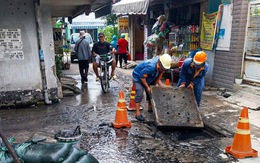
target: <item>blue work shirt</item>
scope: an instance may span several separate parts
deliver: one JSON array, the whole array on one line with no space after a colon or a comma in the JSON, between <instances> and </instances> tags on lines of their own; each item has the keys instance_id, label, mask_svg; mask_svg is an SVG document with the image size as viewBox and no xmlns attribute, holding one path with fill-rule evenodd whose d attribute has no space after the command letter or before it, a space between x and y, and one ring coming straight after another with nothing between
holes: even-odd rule
<instances>
[{"instance_id":1,"label":"blue work shirt","mask_svg":"<svg viewBox=\"0 0 260 163\"><path fill-rule=\"evenodd\" d=\"M187 87L190 83L191 81L194 85L194 93L198 107L200 107L201 98L202 92L204 88L204 78L207 73L208 73L209 69L209 66L206 62L205 64L203 68L203 69L196 71L199 72L195 77L196 72L195 68L190 64L193 62L193 58L187 58L186 60L185 58L183 65L182 65L180 74L180 78L178 82L177 86L179 86L182 84L180 83L185 83L185 87Z\"/></svg>"},{"instance_id":2,"label":"blue work shirt","mask_svg":"<svg viewBox=\"0 0 260 163\"><path fill-rule=\"evenodd\" d=\"M141 78L145 78L147 83L147 84L151 84L156 81L162 72L159 71L156 66L159 59L159 57L158 56L153 58L142 62L137 66L134 69L132 75L134 81L142 84L141 79Z\"/></svg>"}]
</instances>

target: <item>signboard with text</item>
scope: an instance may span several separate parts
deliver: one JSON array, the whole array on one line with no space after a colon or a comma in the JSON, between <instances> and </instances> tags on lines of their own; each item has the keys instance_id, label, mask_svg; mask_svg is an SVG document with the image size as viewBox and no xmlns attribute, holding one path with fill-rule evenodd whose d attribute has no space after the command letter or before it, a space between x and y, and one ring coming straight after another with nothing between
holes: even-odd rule
<instances>
[{"instance_id":1,"label":"signboard with text","mask_svg":"<svg viewBox=\"0 0 260 163\"><path fill-rule=\"evenodd\" d=\"M0 60L24 60L23 46L21 38L21 29L15 28L13 29L0 29Z\"/></svg>"},{"instance_id":2,"label":"signboard with text","mask_svg":"<svg viewBox=\"0 0 260 163\"><path fill-rule=\"evenodd\" d=\"M128 17L124 17L122 18L118 18L118 29L119 33L128 33L128 27L129 23L128 20L129 22Z\"/></svg>"}]
</instances>

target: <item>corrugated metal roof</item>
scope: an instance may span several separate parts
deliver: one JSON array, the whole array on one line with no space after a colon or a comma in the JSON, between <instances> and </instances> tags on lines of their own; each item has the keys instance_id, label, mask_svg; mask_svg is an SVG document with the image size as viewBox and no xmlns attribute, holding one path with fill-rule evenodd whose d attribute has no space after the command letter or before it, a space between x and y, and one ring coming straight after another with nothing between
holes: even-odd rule
<instances>
[{"instance_id":1,"label":"corrugated metal roof","mask_svg":"<svg viewBox=\"0 0 260 163\"><path fill-rule=\"evenodd\" d=\"M149 4L149 0L123 0L119 2L112 5L112 13L119 15L130 15L141 14L145 15L147 11Z\"/></svg>"}]
</instances>

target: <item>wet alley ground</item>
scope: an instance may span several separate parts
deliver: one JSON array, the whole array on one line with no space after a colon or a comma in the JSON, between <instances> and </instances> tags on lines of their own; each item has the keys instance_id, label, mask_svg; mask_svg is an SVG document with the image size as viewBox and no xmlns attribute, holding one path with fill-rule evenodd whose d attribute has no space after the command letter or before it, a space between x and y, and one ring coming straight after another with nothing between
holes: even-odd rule
<instances>
[{"instance_id":1,"label":"wet alley ground","mask_svg":"<svg viewBox=\"0 0 260 163\"><path fill-rule=\"evenodd\" d=\"M0 109L1 121L1 125L7 138L13 136L17 142L23 142L35 138L47 138L48 143L55 141L54 134L61 129L73 129L80 124L83 135L80 143L80 147L88 151L101 163L163 163L170 162L174 163L197 162L213 162L217 163L224 162L247 162L247 160L238 160L224 153L225 147L231 145L241 108L230 104L223 97L218 95L219 91L205 91L203 94L201 113L204 122L213 131L207 130L203 130L159 129L154 126L154 114L146 111L146 102L141 103L144 108L142 111L146 119L145 123L138 122L135 118L135 112L128 112L128 117L132 123L132 128L114 129L110 123L114 121L119 91L124 90L126 101L129 102L131 87L131 73L132 69L128 70L117 68L116 73L119 79L111 82L111 86L110 90L107 94L103 94L100 83L96 82L91 66L89 76L89 82L81 86L80 82L77 86L81 89L82 93L71 97L64 97L59 103L47 106L43 105L34 106L36 107ZM75 78L79 83L80 81L77 64L72 64L70 70L64 70L62 74ZM260 135L260 130L256 125L251 125L251 135L253 140L259 141ZM248 158L253 162L258 162L259 160Z\"/></svg>"}]
</instances>

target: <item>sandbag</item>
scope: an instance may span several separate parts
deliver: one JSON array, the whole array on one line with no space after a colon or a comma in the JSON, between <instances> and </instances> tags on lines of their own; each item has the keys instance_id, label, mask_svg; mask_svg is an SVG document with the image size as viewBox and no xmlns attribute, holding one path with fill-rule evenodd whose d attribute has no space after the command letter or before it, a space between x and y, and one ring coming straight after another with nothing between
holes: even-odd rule
<instances>
[{"instance_id":1,"label":"sandbag","mask_svg":"<svg viewBox=\"0 0 260 163\"><path fill-rule=\"evenodd\" d=\"M90 154L85 151L74 146L73 143L50 143L52 144L44 143L39 143L45 141L45 139L35 139L30 141L19 144L12 144L14 150L21 162L22 163L98 163L98 160L96 159ZM0 163L13 163L13 159L11 155L9 153L6 147L2 145L0 145Z\"/></svg>"},{"instance_id":2,"label":"sandbag","mask_svg":"<svg viewBox=\"0 0 260 163\"><path fill-rule=\"evenodd\" d=\"M76 162L85 155L87 155L87 152L86 152L75 147L72 147L69 154L68 155L66 159L63 163L74 163Z\"/></svg>"},{"instance_id":3,"label":"sandbag","mask_svg":"<svg viewBox=\"0 0 260 163\"><path fill-rule=\"evenodd\" d=\"M13 163L13 158L12 157L7 150L4 150L0 149L0 163Z\"/></svg>"},{"instance_id":4,"label":"sandbag","mask_svg":"<svg viewBox=\"0 0 260 163\"><path fill-rule=\"evenodd\" d=\"M13 159L12 155L9 153L8 149L2 141L1 136L0 138L0 163L12 163L14 162ZM11 144L11 145L14 149L14 147L13 143L15 139L16 138L12 137L7 141ZM23 163L23 162L20 158L20 162Z\"/></svg>"},{"instance_id":5,"label":"sandbag","mask_svg":"<svg viewBox=\"0 0 260 163\"><path fill-rule=\"evenodd\" d=\"M72 147L72 144L70 143L64 143L48 144L44 144L36 143L38 144L30 143L22 143L15 148L15 150L19 158L21 158L24 162L33 163L52 163L50 162L60 163L64 161L67 157Z\"/></svg>"},{"instance_id":6,"label":"sandbag","mask_svg":"<svg viewBox=\"0 0 260 163\"><path fill-rule=\"evenodd\" d=\"M88 153L88 154L84 156L78 161L75 163L99 163L97 159L92 156L92 155Z\"/></svg>"}]
</instances>

